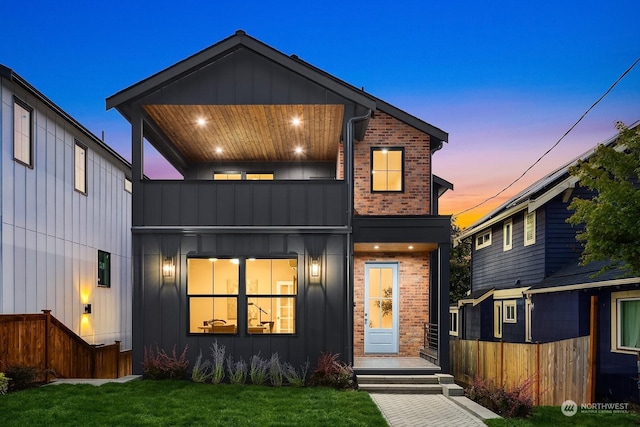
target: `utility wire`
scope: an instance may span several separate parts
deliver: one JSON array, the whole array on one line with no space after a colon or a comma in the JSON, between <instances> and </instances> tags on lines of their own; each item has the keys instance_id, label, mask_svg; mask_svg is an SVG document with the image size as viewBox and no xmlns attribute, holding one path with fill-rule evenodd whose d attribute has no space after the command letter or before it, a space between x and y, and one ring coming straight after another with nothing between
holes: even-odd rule
<instances>
[{"instance_id":1,"label":"utility wire","mask_svg":"<svg viewBox=\"0 0 640 427\"><path fill-rule=\"evenodd\" d=\"M563 135L556 143L552 146L530 166L517 178L497 193L492 196L473 206L453 215L457 216L477 208L482 205L499 196L518 182L534 167L555 148L559 145L562 140L573 130L594 107L603 100L624 77L640 62L640 57L635 60L635 61L604 93L604 94L597 99L580 117Z\"/></svg>"}]
</instances>

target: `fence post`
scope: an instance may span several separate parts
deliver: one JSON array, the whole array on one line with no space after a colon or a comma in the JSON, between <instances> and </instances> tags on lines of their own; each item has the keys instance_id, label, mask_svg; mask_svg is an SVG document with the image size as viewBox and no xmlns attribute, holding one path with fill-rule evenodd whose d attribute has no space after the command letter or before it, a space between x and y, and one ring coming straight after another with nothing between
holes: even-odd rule
<instances>
[{"instance_id":1,"label":"fence post","mask_svg":"<svg viewBox=\"0 0 640 427\"><path fill-rule=\"evenodd\" d=\"M535 405L538 406L540 405L540 350L540 343L536 341L535 347L536 345L536 374L535 372L536 378L536 394Z\"/></svg>"},{"instance_id":2,"label":"fence post","mask_svg":"<svg viewBox=\"0 0 640 427\"><path fill-rule=\"evenodd\" d=\"M47 309L42 310L45 317L44 347L44 352L45 358L44 365L45 377L45 381L47 384L50 380L50 369L49 362L50 364L49 349L49 339L51 320L51 310Z\"/></svg>"},{"instance_id":3,"label":"fence post","mask_svg":"<svg viewBox=\"0 0 640 427\"><path fill-rule=\"evenodd\" d=\"M480 377L479 371L480 373L480 342L478 338L476 341L477 344L476 349L477 347L476 364L476 369L474 381L475 379Z\"/></svg>"}]
</instances>

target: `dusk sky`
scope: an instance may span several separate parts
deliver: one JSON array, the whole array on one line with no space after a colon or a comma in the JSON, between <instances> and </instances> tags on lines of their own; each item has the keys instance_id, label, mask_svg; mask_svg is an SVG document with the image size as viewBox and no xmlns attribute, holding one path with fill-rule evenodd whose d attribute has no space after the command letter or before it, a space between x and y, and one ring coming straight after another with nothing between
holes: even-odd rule
<instances>
[{"instance_id":1,"label":"dusk sky","mask_svg":"<svg viewBox=\"0 0 640 427\"><path fill-rule=\"evenodd\" d=\"M29 2L5 2L1 8L3 41L0 45L0 62L21 76L99 137L104 130L106 143L130 160L130 124L115 111L105 111L105 98L233 34L238 29L288 55L295 54L315 66L398 107L449 133L449 143L434 155L434 173L454 184L455 189L441 198L441 213L455 215L503 189L550 148L640 55L639 0L602 0L522 2L502 1L368 1L364 2L234 1L113 1L103 2L38 0ZM500 197L457 218L457 223L464 227L549 172L615 134L614 123L619 120L629 125L640 119L640 65L636 66L543 161ZM144 173L153 178L176 176L156 158L148 156Z\"/></svg>"}]
</instances>

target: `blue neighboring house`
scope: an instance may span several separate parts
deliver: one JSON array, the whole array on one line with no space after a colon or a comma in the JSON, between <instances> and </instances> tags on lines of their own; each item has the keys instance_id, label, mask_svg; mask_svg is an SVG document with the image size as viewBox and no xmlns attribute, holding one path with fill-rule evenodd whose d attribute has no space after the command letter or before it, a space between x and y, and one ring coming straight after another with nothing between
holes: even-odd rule
<instances>
[{"instance_id":1,"label":"blue neighboring house","mask_svg":"<svg viewBox=\"0 0 640 427\"><path fill-rule=\"evenodd\" d=\"M595 150L591 150L573 161L544 177L464 231L458 240L472 239L472 269L470 294L450 307L450 334L468 340L543 343L589 335L591 310L595 311L597 318L596 394L598 399L621 401L638 401L638 361L640 357L640 277L623 277L623 271L614 268L601 275L594 276L606 263L579 264L582 247L575 237L580 229L565 222L572 214L568 207L574 197L589 198L594 194L580 185L578 179L569 174L569 167L582 159L588 158ZM615 136L605 143L615 143Z\"/></svg>"}]
</instances>

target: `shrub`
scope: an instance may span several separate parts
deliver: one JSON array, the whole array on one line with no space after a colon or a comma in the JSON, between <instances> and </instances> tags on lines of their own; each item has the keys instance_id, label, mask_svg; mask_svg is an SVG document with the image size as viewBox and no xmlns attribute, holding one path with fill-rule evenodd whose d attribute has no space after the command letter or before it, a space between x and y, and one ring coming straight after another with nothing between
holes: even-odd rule
<instances>
[{"instance_id":1,"label":"shrub","mask_svg":"<svg viewBox=\"0 0 640 427\"><path fill-rule=\"evenodd\" d=\"M309 366L309 361L307 360L305 364L301 366L300 372L292 365L288 362L284 364L283 369L283 373L285 377L290 384L295 387L301 387L305 386L306 378Z\"/></svg>"},{"instance_id":2,"label":"shrub","mask_svg":"<svg viewBox=\"0 0 640 427\"><path fill-rule=\"evenodd\" d=\"M225 376L224 364L225 360L225 355L226 349L224 345L219 345L216 339L211 347L211 353L213 357L213 370L212 381L215 385L221 383Z\"/></svg>"},{"instance_id":3,"label":"shrub","mask_svg":"<svg viewBox=\"0 0 640 427\"><path fill-rule=\"evenodd\" d=\"M283 382L283 369L279 359L278 352L272 354L272 356L269 362L269 378L272 386L278 387L282 386Z\"/></svg>"},{"instance_id":4,"label":"shrub","mask_svg":"<svg viewBox=\"0 0 640 427\"><path fill-rule=\"evenodd\" d=\"M156 345L156 353L154 354L153 349L144 347L144 358L142 363L143 367L143 378L159 380L162 379L184 379L187 375L189 362L186 357L188 346L187 344L179 357L176 355L176 347L174 346L171 356Z\"/></svg>"},{"instance_id":5,"label":"shrub","mask_svg":"<svg viewBox=\"0 0 640 427\"><path fill-rule=\"evenodd\" d=\"M248 373L248 367L246 363L242 358L238 361L234 363L233 359L230 355L227 359L227 368L229 372L229 379L230 383L235 384L244 384L246 381Z\"/></svg>"},{"instance_id":6,"label":"shrub","mask_svg":"<svg viewBox=\"0 0 640 427\"><path fill-rule=\"evenodd\" d=\"M0 372L0 395L3 395L7 393L9 385L9 382L10 378L6 377L5 374Z\"/></svg>"},{"instance_id":7,"label":"shrub","mask_svg":"<svg viewBox=\"0 0 640 427\"><path fill-rule=\"evenodd\" d=\"M268 366L269 366L268 362L262 359L259 354L252 356L250 363L250 374L249 374L252 384L257 385L263 385L266 379L267 375Z\"/></svg>"},{"instance_id":8,"label":"shrub","mask_svg":"<svg viewBox=\"0 0 640 427\"><path fill-rule=\"evenodd\" d=\"M318 360L318 364L311 376L310 380L310 384L316 386L329 386L338 389L352 388L354 386L353 375L353 368L350 366L338 360L339 353L334 354L328 353L322 353Z\"/></svg>"},{"instance_id":9,"label":"shrub","mask_svg":"<svg viewBox=\"0 0 640 427\"><path fill-rule=\"evenodd\" d=\"M197 358L193 368L191 377L193 382L199 383L203 383L210 379L212 375L211 362L208 360L203 360L202 352L200 352Z\"/></svg>"},{"instance_id":10,"label":"shrub","mask_svg":"<svg viewBox=\"0 0 640 427\"><path fill-rule=\"evenodd\" d=\"M509 418L527 418L531 416L533 412L533 407L532 388L536 378L530 378L510 391L502 387L495 386L492 382L488 382L476 377L469 388L466 389L465 394L472 400L500 415Z\"/></svg>"},{"instance_id":11,"label":"shrub","mask_svg":"<svg viewBox=\"0 0 640 427\"><path fill-rule=\"evenodd\" d=\"M19 365L8 365L5 371L5 375L10 378L7 390L14 391L22 390L33 386L39 370L35 367L17 364Z\"/></svg>"}]
</instances>

